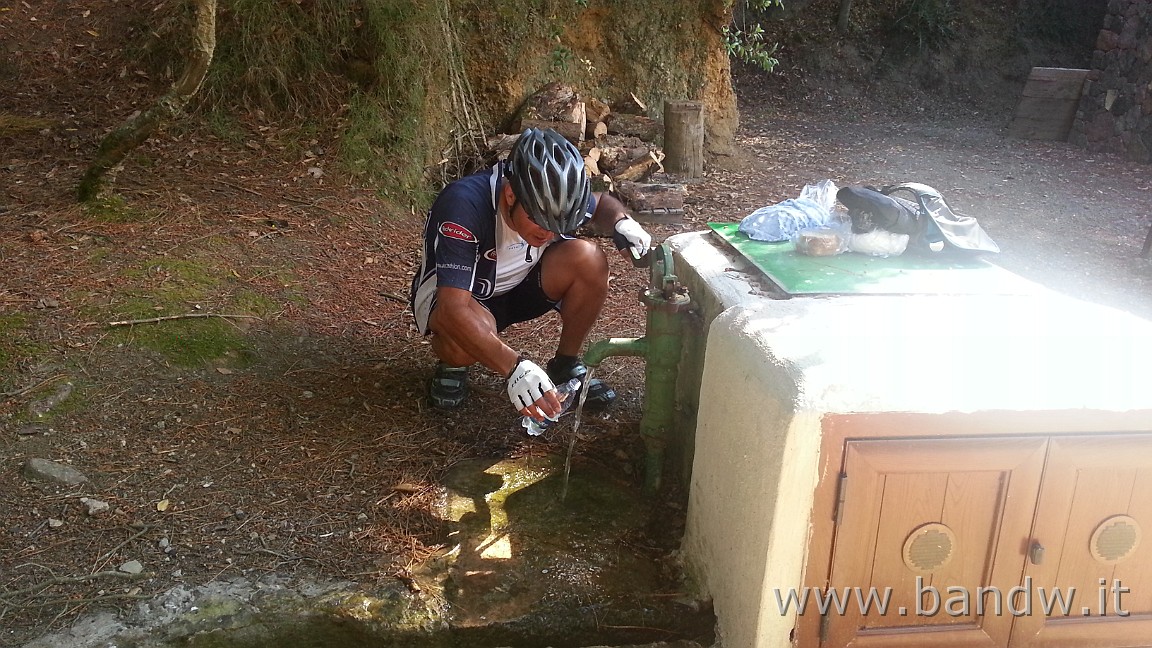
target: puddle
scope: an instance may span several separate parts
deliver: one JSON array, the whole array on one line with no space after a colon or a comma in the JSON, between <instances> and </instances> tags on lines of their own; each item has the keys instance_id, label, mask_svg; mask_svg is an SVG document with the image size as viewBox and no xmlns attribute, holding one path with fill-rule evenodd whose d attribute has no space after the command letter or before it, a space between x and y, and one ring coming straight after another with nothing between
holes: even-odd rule
<instances>
[{"instance_id":1,"label":"puddle","mask_svg":"<svg viewBox=\"0 0 1152 648\"><path fill-rule=\"evenodd\" d=\"M81 621L68 632L34 641L25 648L165 648L179 646L194 648L516 648L618 646L683 641L660 645L711 646L715 620L708 606L695 601L678 583L678 570L655 545L676 545L649 536L652 512L638 490L609 472L573 465L566 486L563 456L462 461L445 478L440 514L452 528L452 549L413 573L422 590L416 595L399 584L369 588L353 583L290 585L283 581L213 583L193 590L173 589L120 618L108 614Z\"/></svg>"},{"instance_id":2,"label":"puddle","mask_svg":"<svg viewBox=\"0 0 1152 648\"><path fill-rule=\"evenodd\" d=\"M575 467L566 476L562 457L471 462L459 465L443 481L448 490L444 508L447 518L457 524L452 538L457 543L443 593L446 603L456 611L456 627L504 628L512 632L501 639L515 646L514 628L551 628L558 646L633 643L672 638L698 639L710 633L714 620L679 589L672 564L666 564L645 538L650 521L649 508L636 489L613 475L585 467Z\"/></svg>"}]
</instances>

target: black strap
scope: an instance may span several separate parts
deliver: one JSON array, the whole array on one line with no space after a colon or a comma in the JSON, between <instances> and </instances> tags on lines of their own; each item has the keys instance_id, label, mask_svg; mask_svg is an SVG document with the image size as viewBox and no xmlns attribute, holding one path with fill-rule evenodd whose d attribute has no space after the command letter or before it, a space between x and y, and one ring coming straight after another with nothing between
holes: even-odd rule
<instances>
[{"instance_id":1,"label":"black strap","mask_svg":"<svg viewBox=\"0 0 1152 648\"><path fill-rule=\"evenodd\" d=\"M511 378L520 364L527 359L524 355L518 354L515 362L513 367L510 371L505 378L506 384Z\"/></svg>"}]
</instances>

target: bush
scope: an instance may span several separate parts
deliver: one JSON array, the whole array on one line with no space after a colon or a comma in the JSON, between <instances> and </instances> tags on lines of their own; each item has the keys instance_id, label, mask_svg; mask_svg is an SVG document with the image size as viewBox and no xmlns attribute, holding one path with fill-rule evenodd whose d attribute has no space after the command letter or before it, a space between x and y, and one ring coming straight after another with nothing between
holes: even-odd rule
<instances>
[{"instance_id":1,"label":"bush","mask_svg":"<svg viewBox=\"0 0 1152 648\"><path fill-rule=\"evenodd\" d=\"M955 38L958 12L953 0L906 0L898 6L892 23L891 32L893 39L902 44L906 53L930 51L938 51Z\"/></svg>"}]
</instances>

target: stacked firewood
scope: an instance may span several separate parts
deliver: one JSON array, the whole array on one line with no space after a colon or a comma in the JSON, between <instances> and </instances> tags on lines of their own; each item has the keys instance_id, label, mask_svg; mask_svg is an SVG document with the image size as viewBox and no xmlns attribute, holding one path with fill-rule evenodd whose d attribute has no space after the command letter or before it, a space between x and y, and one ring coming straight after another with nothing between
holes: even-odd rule
<instances>
[{"instance_id":1,"label":"stacked firewood","mask_svg":"<svg viewBox=\"0 0 1152 648\"><path fill-rule=\"evenodd\" d=\"M530 97L509 129L513 133L499 134L487 140L489 149L498 159L506 156L523 130L532 127L553 129L577 146L584 158L587 171L597 185L604 187L624 202L639 219L660 222L677 222L683 213L685 186L676 184L648 182L655 174L662 174L664 154L658 143L663 137L663 123L646 115L647 106L634 95L611 104L595 98L582 99L572 87L552 82Z\"/></svg>"}]
</instances>

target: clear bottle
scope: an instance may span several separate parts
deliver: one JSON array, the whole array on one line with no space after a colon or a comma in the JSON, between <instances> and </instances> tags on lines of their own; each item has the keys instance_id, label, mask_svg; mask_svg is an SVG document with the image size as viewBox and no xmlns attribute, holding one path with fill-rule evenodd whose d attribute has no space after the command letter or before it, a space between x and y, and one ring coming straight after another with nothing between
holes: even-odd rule
<instances>
[{"instance_id":1,"label":"clear bottle","mask_svg":"<svg viewBox=\"0 0 1152 648\"><path fill-rule=\"evenodd\" d=\"M522 416L520 425L532 436L539 436L574 405L581 385L581 379L573 378L556 386L557 397L561 403L561 410L556 418L540 421L528 416Z\"/></svg>"}]
</instances>

